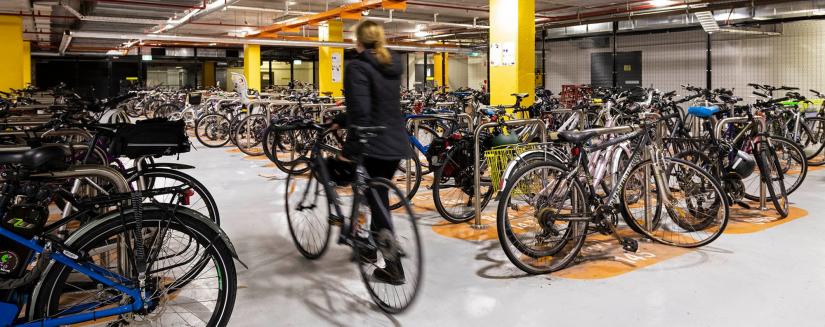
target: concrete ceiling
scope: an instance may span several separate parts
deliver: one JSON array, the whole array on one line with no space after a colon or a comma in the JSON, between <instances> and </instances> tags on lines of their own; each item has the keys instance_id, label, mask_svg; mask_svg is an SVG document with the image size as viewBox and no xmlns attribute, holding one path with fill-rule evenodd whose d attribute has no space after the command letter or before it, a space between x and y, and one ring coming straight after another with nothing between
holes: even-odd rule
<instances>
[{"instance_id":1,"label":"concrete ceiling","mask_svg":"<svg viewBox=\"0 0 825 327\"><path fill-rule=\"evenodd\" d=\"M210 37L224 37L250 31L295 17L318 12L357 2L353 0L166 0L1 0L0 13L16 13L25 15L25 38L34 41L33 48L37 51L57 52L65 31L105 32L129 34L151 33L163 28L167 21L179 19L192 11L203 11L206 6L220 5L227 1L231 4L205 14L201 13L176 27L162 33ZM435 40L464 44L483 44L487 34L488 0L408 0L406 11L371 10L366 17L383 21L389 38L395 41L416 42ZM712 1L698 0L663 1L635 0L536 0L536 17L538 25L567 26L585 23L584 19L627 20L619 15L642 10L652 11L655 3L660 7L706 3L735 3L735 0ZM103 52L123 46L124 40L74 38L69 45L69 52ZM317 26L306 26L296 33L280 33L285 37L317 37ZM347 21L345 29L350 31L355 21ZM809 4L813 1L797 1Z\"/></svg>"}]
</instances>

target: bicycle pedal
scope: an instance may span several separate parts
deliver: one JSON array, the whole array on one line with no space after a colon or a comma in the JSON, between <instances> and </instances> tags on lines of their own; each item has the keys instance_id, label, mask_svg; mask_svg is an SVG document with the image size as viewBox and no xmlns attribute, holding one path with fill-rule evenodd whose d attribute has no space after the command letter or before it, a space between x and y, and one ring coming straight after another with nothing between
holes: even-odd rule
<instances>
[{"instance_id":1,"label":"bicycle pedal","mask_svg":"<svg viewBox=\"0 0 825 327\"><path fill-rule=\"evenodd\" d=\"M622 243L622 247L624 251L631 252L637 252L638 248L638 243L636 240L629 238L624 238L621 243Z\"/></svg>"}]
</instances>

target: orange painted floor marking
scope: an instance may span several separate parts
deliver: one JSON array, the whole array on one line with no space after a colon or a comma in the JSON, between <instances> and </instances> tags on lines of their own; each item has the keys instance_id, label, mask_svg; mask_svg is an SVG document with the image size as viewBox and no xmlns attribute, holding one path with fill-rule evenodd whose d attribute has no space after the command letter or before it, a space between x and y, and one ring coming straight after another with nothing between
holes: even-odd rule
<instances>
[{"instance_id":1,"label":"orange painted floor marking","mask_svg":"<svg viewBox=\"0 0 825 327\"><path fill-rule=\"evenodd\" d=\"M800 218L807 217L809 213L805 210L791 205L788 217L781 219L775 209L771 201L767 201L767 206L768 210L762 211L758 209L758 203L754 202L749 202L751 209L742 208L736 205L732 206L730 212L730 218L724 234L747 234L759 232Z\"/></svg>"}]
</instances>

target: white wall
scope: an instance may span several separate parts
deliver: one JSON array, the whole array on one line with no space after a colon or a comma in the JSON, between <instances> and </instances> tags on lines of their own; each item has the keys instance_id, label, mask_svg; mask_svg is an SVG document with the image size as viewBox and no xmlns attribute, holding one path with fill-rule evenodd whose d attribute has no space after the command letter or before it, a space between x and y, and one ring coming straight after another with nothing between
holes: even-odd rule
<instances>
[{"instance_id":1,"label":"white wall","mask_svg":"<svg viewBox=\"0 0 825 327\"><path fill-rule=\"evenodd\" d=\"M735 88L737 94L744 97L750 96L751 90L746 83L798 86L805 91L809 89L825 89L825 21L816 20L788 23L781 25L782 36L774 37L746 35L718 34L713 36L712 48L713 62L713 87ZM695 31L627 36L619 36L617 51L642 51L643 75L643 86L653 86L662 90L681 90L680 84L705 85L706 34L702 31ZM592 40L583 40L551 42L546 43L546 82L549 89L559 93L562 84L590 84L590 57L592 52L610 52L610 47L594 49Z\"/></svg>"},{"instance_id":2,"label":"white wall","mask_svg":"<svg viewBox=\"0 0 825 327\"><path fill-rule=\"evenodd\" d=\"M453 54L449 54L448 57L448 85L452 91L453 90L468 86L468 58L465 56L461 56Z\"/></svg>"},{"instance_id":3,"label":"white wall","mask_svg":"<svg viewBox=\"0 0 825 327\"><path fill-rule=\"evenodd\" d=\"M468 57L468 87L475 89L480 90L482 84L487 78L487 67L488 61L486 55L475 57Z\"/></svg>"}]
</instances>

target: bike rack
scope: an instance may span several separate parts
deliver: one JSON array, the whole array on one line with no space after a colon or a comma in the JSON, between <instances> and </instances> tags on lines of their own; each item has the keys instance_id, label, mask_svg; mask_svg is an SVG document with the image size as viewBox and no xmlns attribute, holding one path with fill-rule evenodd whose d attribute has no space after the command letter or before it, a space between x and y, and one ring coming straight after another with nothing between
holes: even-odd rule
<instances>
[{"instance_id":1,"label":"bike rack","mask_svg":"<svg viewBox=\"0 0 825 327\"><path fill-rule=\"evenodd\" d=\"M326 108L322 108L316 120L321 123L323 123L322 119L329 113L334 112L342 112L346 110L346 106L330 106Z\"/></svg>"},{"instance_id":2,"label":"bike rack","mask_svg":"<svg viewBox=\"0 0 825 327\"><path fill-rule=\"evenodd\" d=\"M412 122L414 125L413 131L417 131L421 121L439 120L455 120L459 121L463 120L467 122L467 126L471 131L473 128L472 118L469 114L463 113L459 113L455 114L426 114L418 115L405 119L405 126ZM406 167L406 191L411 190L411 164L409 160L407 160Z\"/></svg>"},{"instance_id":3,"label":"bike rack","mask_svg":"<svg viewBox=\"0 0 825 327\"><path fill-rule=\"evenodd\" d=\"M478 126L474 131L474 199L475 219L471 227L475 229L485 229L489 226L481 224L481 211L480 180L481 178L479 169L480 163L480 157L479 140L481 131L487 128L499 126L500 122L490 122ZM520 119L518 120L512 120L504 122L503 124L508 127L532 124L537 124L541 132L541 142L546 144L547 138L547 129L542 119Z\"/></svg>"},{"instance_id":4,"label":"bike rack","mask_svg":"<svg viewBox=\"0 0 825 327\"><path fill-rule=\"evenodd\" d=\"M722 135L722 127L728 124L733 123L745 123L749 121L748 117L730 117L719 120L715 127L715 136L717 140L721 139ZM760 195L759 206L761 211L768 211L766 200L766 186L765 181L761 181L760 185ZM764 119L759 119L758 129L760 133L763 131L765 122Z\"/></svg>"}]
</instances>

